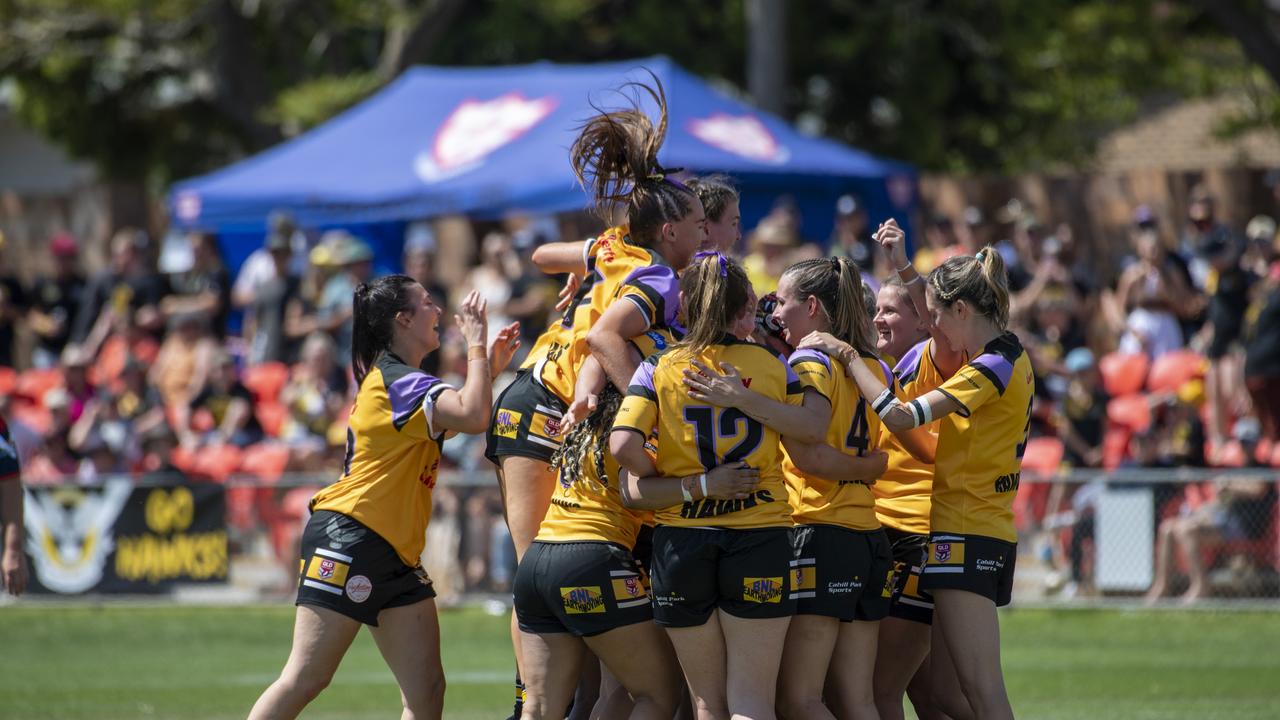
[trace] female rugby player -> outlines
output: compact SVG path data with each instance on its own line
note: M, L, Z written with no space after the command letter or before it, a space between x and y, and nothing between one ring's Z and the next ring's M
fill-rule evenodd
M926 299L932 323L946 340L970 360L940 386L909 402L901 402L860 360L856 349L845 350L844 364L866 397L875 397L874 407L888 429L896 433L957 414L969 424L942 423L938 440L930 521L930 540L919 586L935 598L930 662L933 685L943 711L952 718L1012 718L1000 665L997 607L1009 604L1017 543L1012 511L1029 424L1034 381L1029 360L1016 336L1007 331L1009 297L1005 267L998 253L987 247L974 256L951 257L930 274ZM802 342L802 346L826 345L817 337ZM962 694L958 697L944 691L958 684Z
M469 374L460 391L417 369L426 355L439 347L438 320L441 310L418 281L400 274L361 284L354 293L353 371L359 389L351 412L343 474L338 481L318 492L311 502L312 514L303 533L295 628L291 653L279 678L261 696L249 714L250 719L293 718L326 687L362 624L367 625L401 689L404 718L440 718L445 681L440 661L439 630L432 583L420 566L442 442L449 432L479 433L487 422L493 376L507 364L518 345L518 323L502 329L486 353L486 305L474 291L462 303L456 321L467 342Z
M588 356L595 356L615 386L624 388L637 364L631 356L628 341L650 329L672 326L678 311L676 271L684 267L706 239L705 217L699 197L660 166L656 158L665 136L667 124L666 100L661 84L654 78L655 87L632 84L653 97L660 116L656 127L638 107L599 114L586 122L569 156L579 180L591 191L603 216L609 217L617 204L625 207L626 225L614 227L592 241L548 244L535 251L534 261L544 272L577 274L584 278L565 314L541 335L516 377L494 403L485 454L497 465L506 516L518 559L523 558L548 509L557 477L549 462L561 443L563 414L572 400L577 373ZM513 646L519 659L519 631L513 613L512 624Z

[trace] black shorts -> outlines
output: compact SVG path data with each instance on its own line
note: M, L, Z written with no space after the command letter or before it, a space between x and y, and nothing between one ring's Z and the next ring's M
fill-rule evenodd
M641 572L647 590L650 589L650 570L652 565L653 551L653 539L655 527L651 525L642 524L639 529L632 555Z
M642 574L628 550L615 544L603 542L556 542L534 541L520 563L515 577L513 595L518 624L522 631L537 634L570 633L576 636L594 636L620 627L652 620L651 602L642 582Z
M515 379L503 391L494 403L486 439L485 457L496 464L504 456L517 456L533 458L549 463L561 444L560 421L567 407L561 399L537 382L531 370L518 371Z
M669 627L694 627L704 624L716 608L738 617L753 619L784 617L794 615L795 603L787 591L786 584L794 554L791 542L791 528L730 529L659 526L654 530L652 577L655 622Z
M886 525L884 529L891 545L894 562L895 583L889 616L928 625L932 625L933 613L933 598L919 588L928 544L928 535L909 533Z
M921 589L930 593L940 589L955 589L969 591L991 599L998 606L1008 605L1011 599L1016 555L1016 544L984 536L932 533L929 540L926 562L920 583Z
M310 515L302 537L299 582L296 603L327 608L371 626L378 626L377 617L382 609L410 605L436 596L432 583L421 566L411 567L405 564L392 546L376 533L357 521L340 513L322 510Z
M796 559L791 561L789 596L797 601L796 614L828 616L845 621L879 621L888 614L893 586L893 566L890 545L882 530L858 531L831 525L802 525L793 529L793 543Z

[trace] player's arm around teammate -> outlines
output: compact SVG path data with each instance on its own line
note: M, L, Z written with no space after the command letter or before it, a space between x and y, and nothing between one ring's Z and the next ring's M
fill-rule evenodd
M304 535L292 651L280 676L261 696L250 713L250 719L293 718L326 687L362 624L368 625L401 690L404 718L440 718L445 682L440 656L438 619L430 580L417 562L423 549L442 440L448 432L478 432L486 426L491 394L491 369L505 366L518 344L516 324L503 329L486 352L486 304L474 291L462 302L456 321L468 344L468 375L462 390L456 390L417 369L425 356L439 348L438 320L441 310L422 286L407 276L393 275L362 284L354 295L353 367L358 389L350 420L347 452L342 479L317 493Z
M1017 547L1011 508L1018 484L1022 453L1025 448L1034 383L1029 360L1016 336L1008 332L1008 294L1005 267L998 253L988 247L973 257L952 257L930 274L926 299L934 326L959 350L972 359L942 385L909 402L899 401L851 354L844 362L863 393L876 398L873 405L887 427L896 432L956 413L970 421L963 425L944 423L939 437L931 519L931 540L921 585L935 597L931 666L935 690L959 683L964 702L952 702L943 708L951 717L1010 718L1012 714L1000 669L997 606L1009 603Z

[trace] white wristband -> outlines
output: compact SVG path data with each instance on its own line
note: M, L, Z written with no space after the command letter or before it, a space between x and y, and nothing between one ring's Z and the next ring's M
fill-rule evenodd
M684 502L692 502L694 498L686 487L683 478L681 478L680 485L682 495Z
M699 477L701 490L703 494L704 499L708 497L707 480L706 473L701 473Z

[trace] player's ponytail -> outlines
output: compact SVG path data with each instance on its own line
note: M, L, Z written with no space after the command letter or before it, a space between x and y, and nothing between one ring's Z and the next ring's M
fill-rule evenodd
M692 190L673 176L680 170L663 168L656 158L665 138L668 120L666 97L661 82L650 72L654 86L636 82L625 85L648 94L657 105L659 115L656 127L634 99L631 108L609 111L597 108L598 114L584 123L570 151L570 161L578 181L594 198L598 212L606 222L613 223L613 210L619 205L625 207L631 236L634 242L647 248L653 245L663 224L682 220L691 210L695 196Z
M564 438L560 447L552 457L551 466L558 471L560 483L566 487L582 479L582 463L589 451L592 456L596 477L603 482L608 482L605 466L605 455L608 451L608 438L617 412L622 402L623 396L612 384L608 384L598 397L597 409L588 417L574 426Z
M679 352L695 356L718 341L727 333L749 300L751 285L746 273L738 263L718 252L699 252L680 277L682 308L687 328L684 338L673 347Z
M418 282L414 279L404 275L390 275L359 284L353 295L352 371L358 388L381 354L389 348L393 337L394 320L397 313L409 309L410 303L408 288Z
M814 258L797 263L786 269L782 275L789 277L796 296L802 300L812 295L818 300L833 335L848 343L864 356L875 357L876 350L872 331L871 314L868 309L861 276L855 264L846 258Z
M988 247L978 251L977 256L958 256L946 260L929 274L929 286L938 301L948 307L963 299L972 306L976 312L987 318L1001 330L1007 329L1009 314L1009 296L1006 266L998 251Z

